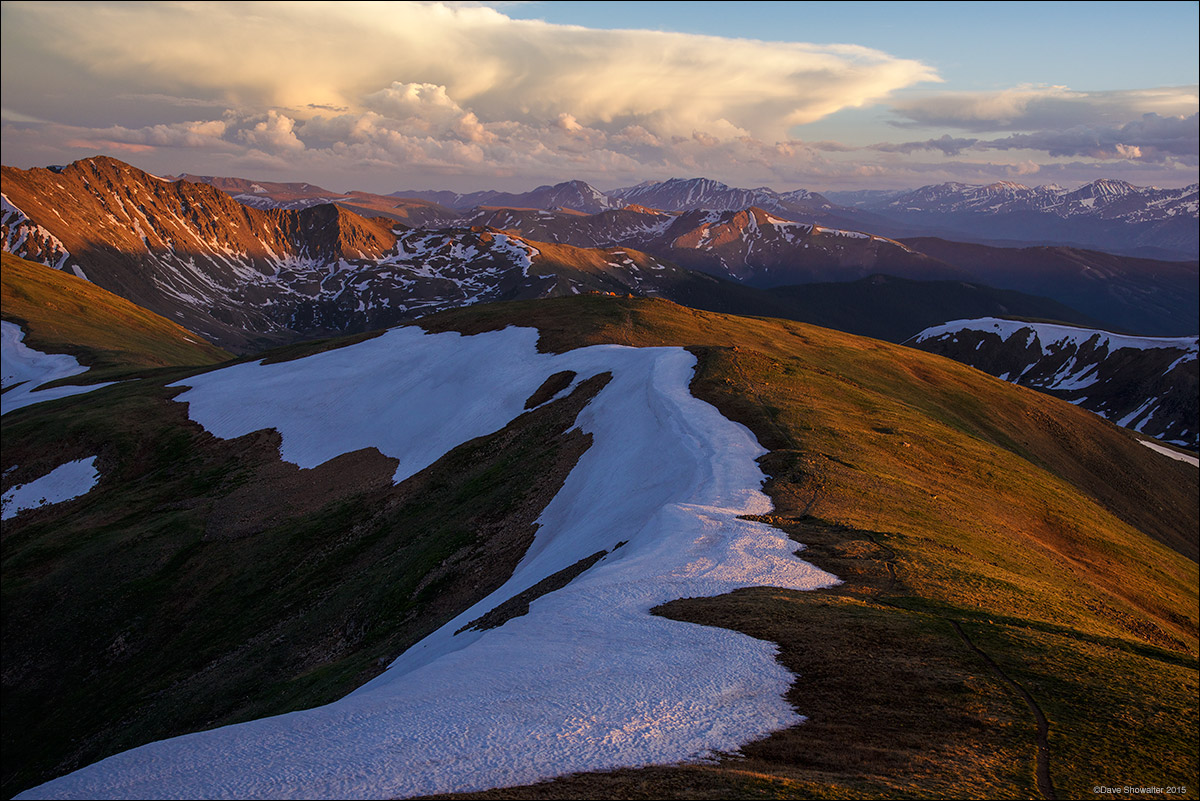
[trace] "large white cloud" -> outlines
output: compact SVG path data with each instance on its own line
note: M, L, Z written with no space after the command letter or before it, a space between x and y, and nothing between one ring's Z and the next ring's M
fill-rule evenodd
M361 111L408 105L418 114L455 106L485 122L511 120L535 124L569 115L581 125L640 125L657 135L690 135L696 131L724 139L748 134L769 139L784 138L787 129L845 108L873 102L914 83L939 79L930 67L864 47L752 41L653 31L598 30L509 18L491 8L437 4L339 2L5 3L5 46L47 51L131 92L204 98L237 106L302 110L317 106Z

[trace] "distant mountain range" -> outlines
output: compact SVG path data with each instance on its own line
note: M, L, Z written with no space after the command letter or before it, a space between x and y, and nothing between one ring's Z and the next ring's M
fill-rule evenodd
M930 238L894 239L858 231L789 221L757 208L733 211L660 212L636 205L592 215L512 209L480 210L468 221L541 240L567 243L580 247L635 247L676 264L758 288L840 281L855 281L880 273L917 281L957 280L1050 298L1109 328L1149 335L1184 335L1200 330L1200 263L1142 259L1068 247L1002 248Z
M863 190L820 194L801 189L781 193L768 188L737 188L706 178L654 180L605 192L577 179L524 192L481 191L463 194L442 190L401 190L386 196L357 192L340 194L309 184L279 184L236 178L184 175L179 177L213 184L242 202L260 208L296 208L330 202L382 212L411 224L446 222L456 214L478 215L480 209L526 209L594 214L633 205L665 212L741 211L754 206L786 220L875 233L892 238L930 236L995 245L1061 245L1164 260L1193 260L1200 257L1198 184L1176 189L1134 186L1121 180L1101 179L1071 191L1054 185L1031 187L1007 181L984 185L948 183L901 191Z
M634 205L593 215L507 209L482 210L468 219L473 224L514 231L541 240L567 243L581 247L633 246L683 266L753 286L764 287L820 281L855 280L878 272L916 279L968 278L968 273L885 237L784 219L756 206L735 210L700 210L669 213Z
M259 209L299 210L319 205L332 204L367 216L380 215L408 225L427 225L452 222L460 216L455 211L432 202L413 199L404 199L356 191L338 193L307 183L278 183L235 178L182 174L169 180L208 184L228 194L240 203Z
M527 193L476 192L465 195L441 191L398 190L393 196L429 200L464 212L483 206L553 210L573 210L591 214L632 204L664 211L739 211L754 206L791 221L813 222L896 237L929 235L994 244L1013 242L1067 245L1163 259L1196 259L1200 253L1200 241L1197 234L1198 184L1178 189L1140 188L1119 180L1101 179L1071 191L1057 186L1028 187L1008 181L985 185L946 183L903 192L865 191L818 194L803 189L782 193L766 188L742 189L704 178L676 178L602 192L579 180L542 187Z
M1198 251L1198 184L1177 189L1141 188L1117 180L1098 180L1072 191L1055 186L1028 187L1007 181L984 186L951 183L925 187L895 196L863 201L858 207L898 224L940 232L934 235L955 239L968 237L987 242L1010 241L1043 244L1064 244L1156 258L1196 259Z
M370 330L446 308L479 302L597 292L669 298L696 308L815 321L839 320L844 330L902 340L928 325L981 314L1045 315L1053 307L1059 320L1146 335L1185 335L1199 327L1197 263L1151 261L1067 248L1004 249L929 239L898 240L862 231L788 219L765 209L665 211L634 204L598 212L479 207L466 213L430 202L356 193L335 194L312 184L268 184L239 179L171 180L155 177L114 159L98 157L53 170L4 168L3 249L32 261L66 269L237 352L309 337ZM899 281L946 282L1011 291L1007 299L981 309L979 291L955 292L956 307L942 289L923 294L902 283L863 283L882 274ZM802 300L807 293L782 288L844 282L837 313ZM887 294L903 295L906 313L889 319L877 304ZM683 181L642 186L638 196L669 190L683 203ZM728 188L708 182L691 186L714 204ZM873 297L853 300L855 290Z

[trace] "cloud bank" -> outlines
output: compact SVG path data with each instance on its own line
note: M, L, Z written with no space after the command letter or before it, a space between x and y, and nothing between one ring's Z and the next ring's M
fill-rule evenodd
M335 189L527 187L576 177L609 187L680 175L703 175L743 185L902 185L935 180L984 180L1036 172L1095 169L1085 161L1046 163L1051 158L1111 163L1135 182L1151 166L1168 171L1196 165L1196 86L1121 92L1077 92L1064 87L1022 87L996 92L952 92L896 99L898 91L941 79L928 65L861 46L756 41L644 30L599 30L509 18L492 8L428 3L313 2L39 3L4 3L4 150L32 164L58 163L94 153L141 154L146 169L330 182ZM877 109L916 140L862 145L800 139L805 124L858 107ZM13 66L36 65L41 81L25 80Z
M894 124L903 127L945 127L974 132L1057 130L1087 125L1119 124L1151 114L1167 117L1179 117L1194 114L1200 102L1200 89L1195 85L1138 90L1095 92L1076 91L1062 86L1039 87L1024 86L993 92L952 92L906 100L893 104L893 110L902 118Z
M150 3L15 3L4 22L35 33L37 45L123 86L141 86L148 93L196 95L232 105L304 110L322 106L362 111L390 104L391 110L410 113L450 104L466 106L484 122L516 121L534 125L569 113L581 125L623 127L636 123L659 135L691 135L697 131L720 138L748 135L782 139L789 127L818 119L845 107L863 105L918 82L939 80L933 70L917 61L896 58L866 47L765 42L653 31L600 30L511 19L490 8L419 3L273 2L154 4ZM393 87L434 87L411 96L389 96Z

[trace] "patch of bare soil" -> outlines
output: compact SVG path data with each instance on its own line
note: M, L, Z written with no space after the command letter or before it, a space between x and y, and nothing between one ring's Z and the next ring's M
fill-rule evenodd
M205 539L239 538L262 532L295 517L305 517L336 501L364 493L375 493L389 488L398 460L384 455L374 448L365 449L340 455L312 469L301 469L297 465L279 460L263 459L252 478L248 478L228 494L215 500L206 518ZM249 448L265 448L278 454L281 437L277 431L270 429L247 434Z
M455 634L471 629L481 631L500 627L509 620L528 614L530 603L540 597L563 588L605 556L609 551L602 550L578 561L574 564L555 573L514 596L483 615L462 627Z
M557 395L569 386L576 376L575 371L562 371L553 374L528 398L524 405L524 409L531 409L539 406Z

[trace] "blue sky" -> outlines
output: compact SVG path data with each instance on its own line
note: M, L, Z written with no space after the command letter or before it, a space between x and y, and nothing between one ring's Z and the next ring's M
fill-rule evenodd
M1142 3L1114 2L791 2L689 2L686 13L673 3L635 2L534 2L497 5L507 16L603 29L638 28L778 41L844 42L868 46L905 58L920 59L936 68L952 89L999 89L1023 83L1064 83L1080 90L1115 90L1200 82L1200 60L1195 58L1200 17L1200 5L1194 2Z
M3 163L28 168L105 152L159 174L196 173L317 182L332 189L523 189L578 177L606 190L651 179L702 175L735 185L818 190L912 187L947 181L1077 185L1103 176L1141 185L1182 186L1198 180L1198 3L592 3L282 3L31 2L6 0L3 5Z

